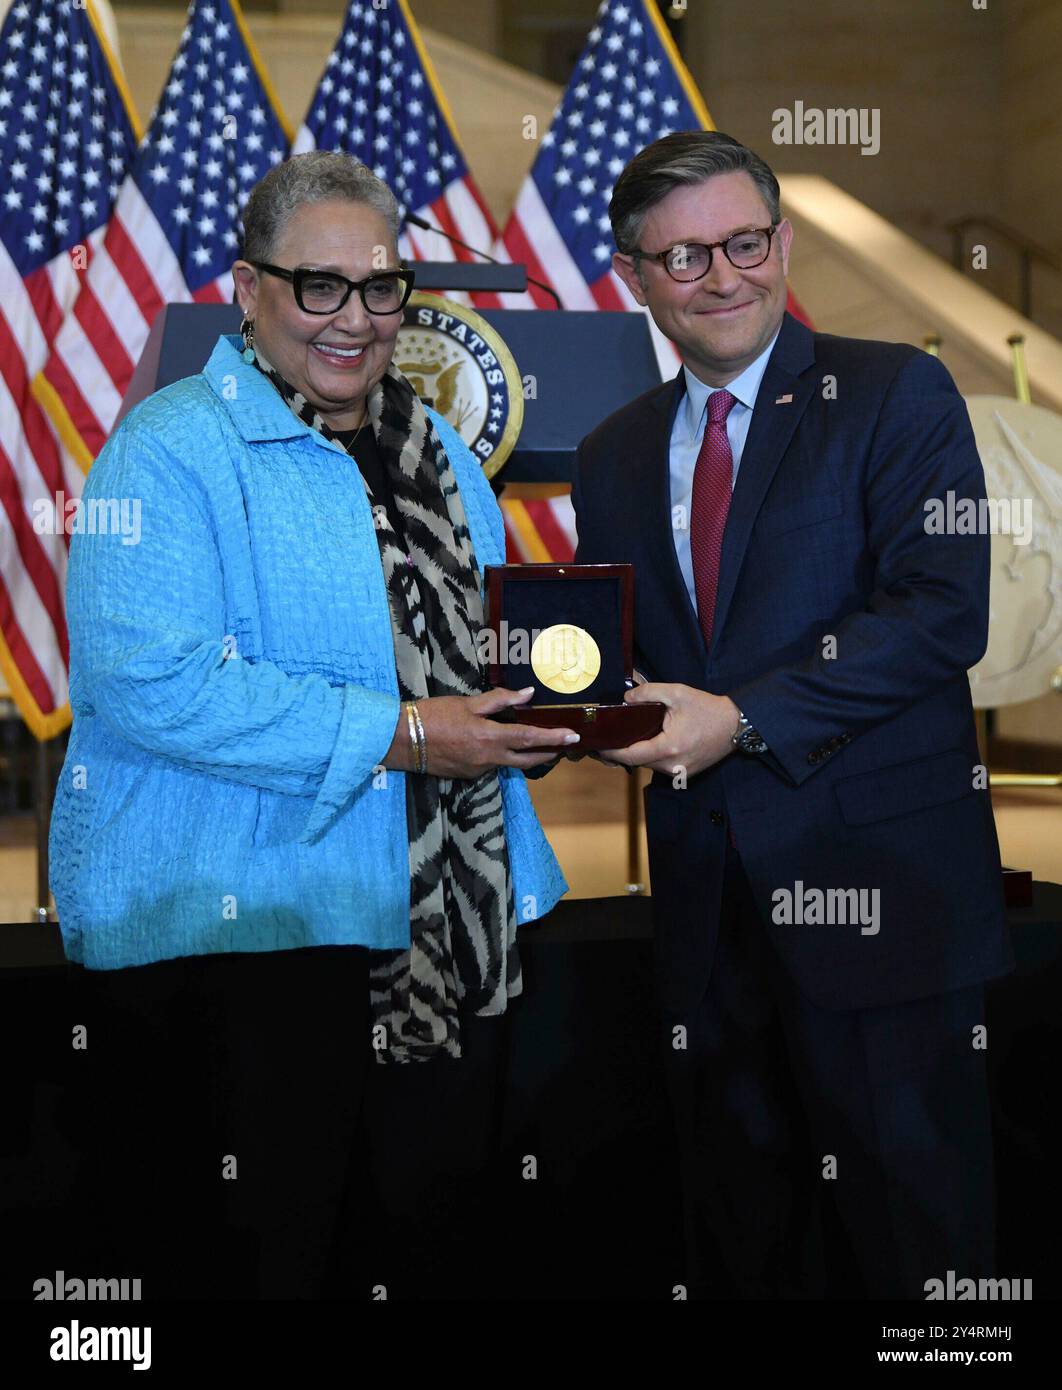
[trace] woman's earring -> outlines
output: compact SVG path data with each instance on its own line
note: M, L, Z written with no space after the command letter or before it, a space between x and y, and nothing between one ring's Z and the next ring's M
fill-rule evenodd
M254 360L254 320L244 316L240 326L240 334L244 343L244 348L242 354L243 360L251 364Z

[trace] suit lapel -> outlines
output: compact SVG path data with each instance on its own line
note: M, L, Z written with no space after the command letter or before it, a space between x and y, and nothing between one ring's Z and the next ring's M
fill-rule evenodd
M818 382L810 368L815 364L813 333L787 313L761 382L742 455L724 533L713 627L713 645L726 620L755 519L783 456Z
M671 510L670 445L673 422L686 388L681 367L675 379L652 394L647 420L647 433L633 454L636 472L630 495L633 535L644 537L643 563L636 568L636 589L643 594L651 581L668 622L669 668L675 670L674 680L686 675L688 683L701 687L705 680L707 654L697 614L686 587L675 549ZM724 535L713 634L718 634L725 622L756 516L802 415L816 387L813 333L787 313L761 383L742 456ZM791 401L778 404L778 398L792 396Z

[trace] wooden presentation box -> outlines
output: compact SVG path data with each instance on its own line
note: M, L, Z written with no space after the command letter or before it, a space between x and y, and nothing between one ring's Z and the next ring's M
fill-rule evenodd
M656 735L662 729L666 706L659 702L624 704L624 693L634 687L633 660L634 568L631 564L530 564L486 566L487 620L493 646L489 668L490 684L514 690L534 685L532 702L498 714L496 719L544 727L569 728L580 734L579 750L594 751L625 747ZM532 669L530 658L534 635L558 625L572 625L591 635L600 653L600 669L590 684L573 695L549 688Z

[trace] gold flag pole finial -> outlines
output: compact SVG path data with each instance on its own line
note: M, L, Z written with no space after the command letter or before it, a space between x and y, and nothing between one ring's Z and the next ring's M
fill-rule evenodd
M936 333L929 333L924 336L923 343L924 350L932 356L939 357L942 340L940 335Z
M1014 333L1008 337L1007 341L1012 351L1012 363L1014 375L1016 398L1023 404L1027 405L1031 404L1031 396L1027 369L1024 352L1024 334Z

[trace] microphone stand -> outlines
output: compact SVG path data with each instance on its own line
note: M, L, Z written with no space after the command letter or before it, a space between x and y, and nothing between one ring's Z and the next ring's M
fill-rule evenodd
M442 236L453 244L493 264L502 266L506 264L491 255L468 244L439 227L435 226L415 213L407 212L405 217L406 221L419 229L435 233ZM534 285L553 298L558 310L563 308L559 296L550 286L526 274L527 283Z

